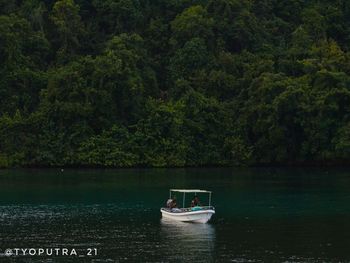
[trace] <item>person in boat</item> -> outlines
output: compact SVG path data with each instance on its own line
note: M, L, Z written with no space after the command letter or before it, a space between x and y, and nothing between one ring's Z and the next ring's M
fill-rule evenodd
M201 206L199 205L201 205L199 199L197 195L195 195L191 202L191 207Z
M171 209L176 208L177 208L177 206L176 197L174 196L175 197L171 198L168 199L166 205L167 203L167 208Z

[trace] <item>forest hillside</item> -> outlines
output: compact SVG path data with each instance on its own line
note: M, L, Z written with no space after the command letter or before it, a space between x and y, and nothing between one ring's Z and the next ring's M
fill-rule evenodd
M345 0L137 0L0 0L0 167L47 166L157 167L216 166L328 163L336 162L350 163L350 1Z

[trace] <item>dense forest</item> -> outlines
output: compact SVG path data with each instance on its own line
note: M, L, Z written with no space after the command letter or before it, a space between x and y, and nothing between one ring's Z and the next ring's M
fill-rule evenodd
M219 165L227 166L248 165L350 163L350 1L345 0L128 0L0 0L0 167L41 166L163 167Z

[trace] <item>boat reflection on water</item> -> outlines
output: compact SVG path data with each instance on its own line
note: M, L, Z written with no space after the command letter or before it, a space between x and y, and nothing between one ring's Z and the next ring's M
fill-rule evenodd
M161 229L162 247L165 251L161 254L167 255L167 261L176 262L185 262L189 261L198 262L210 262L214 261L215 228L215 226L208 224L198 224L174 221L166 218L161 218Z

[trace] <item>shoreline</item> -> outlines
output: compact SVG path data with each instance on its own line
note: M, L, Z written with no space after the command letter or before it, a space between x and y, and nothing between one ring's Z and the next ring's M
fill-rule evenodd
M42 165L18 166L6 167L0 167L0 170L17 169L93 169L97 170L114 169L123 169L127 170L138 169L192 169L208 169L231 168L236 169L253 168L251 169L258 168L350 168L350 162L344 162L346 161L338 162L327 162L306 162L284 163L277 163L263 164L235 166L223 165L212 165L190 166L136 166L124 167L112 166L108 166L74 165L64 165L60 166Z

